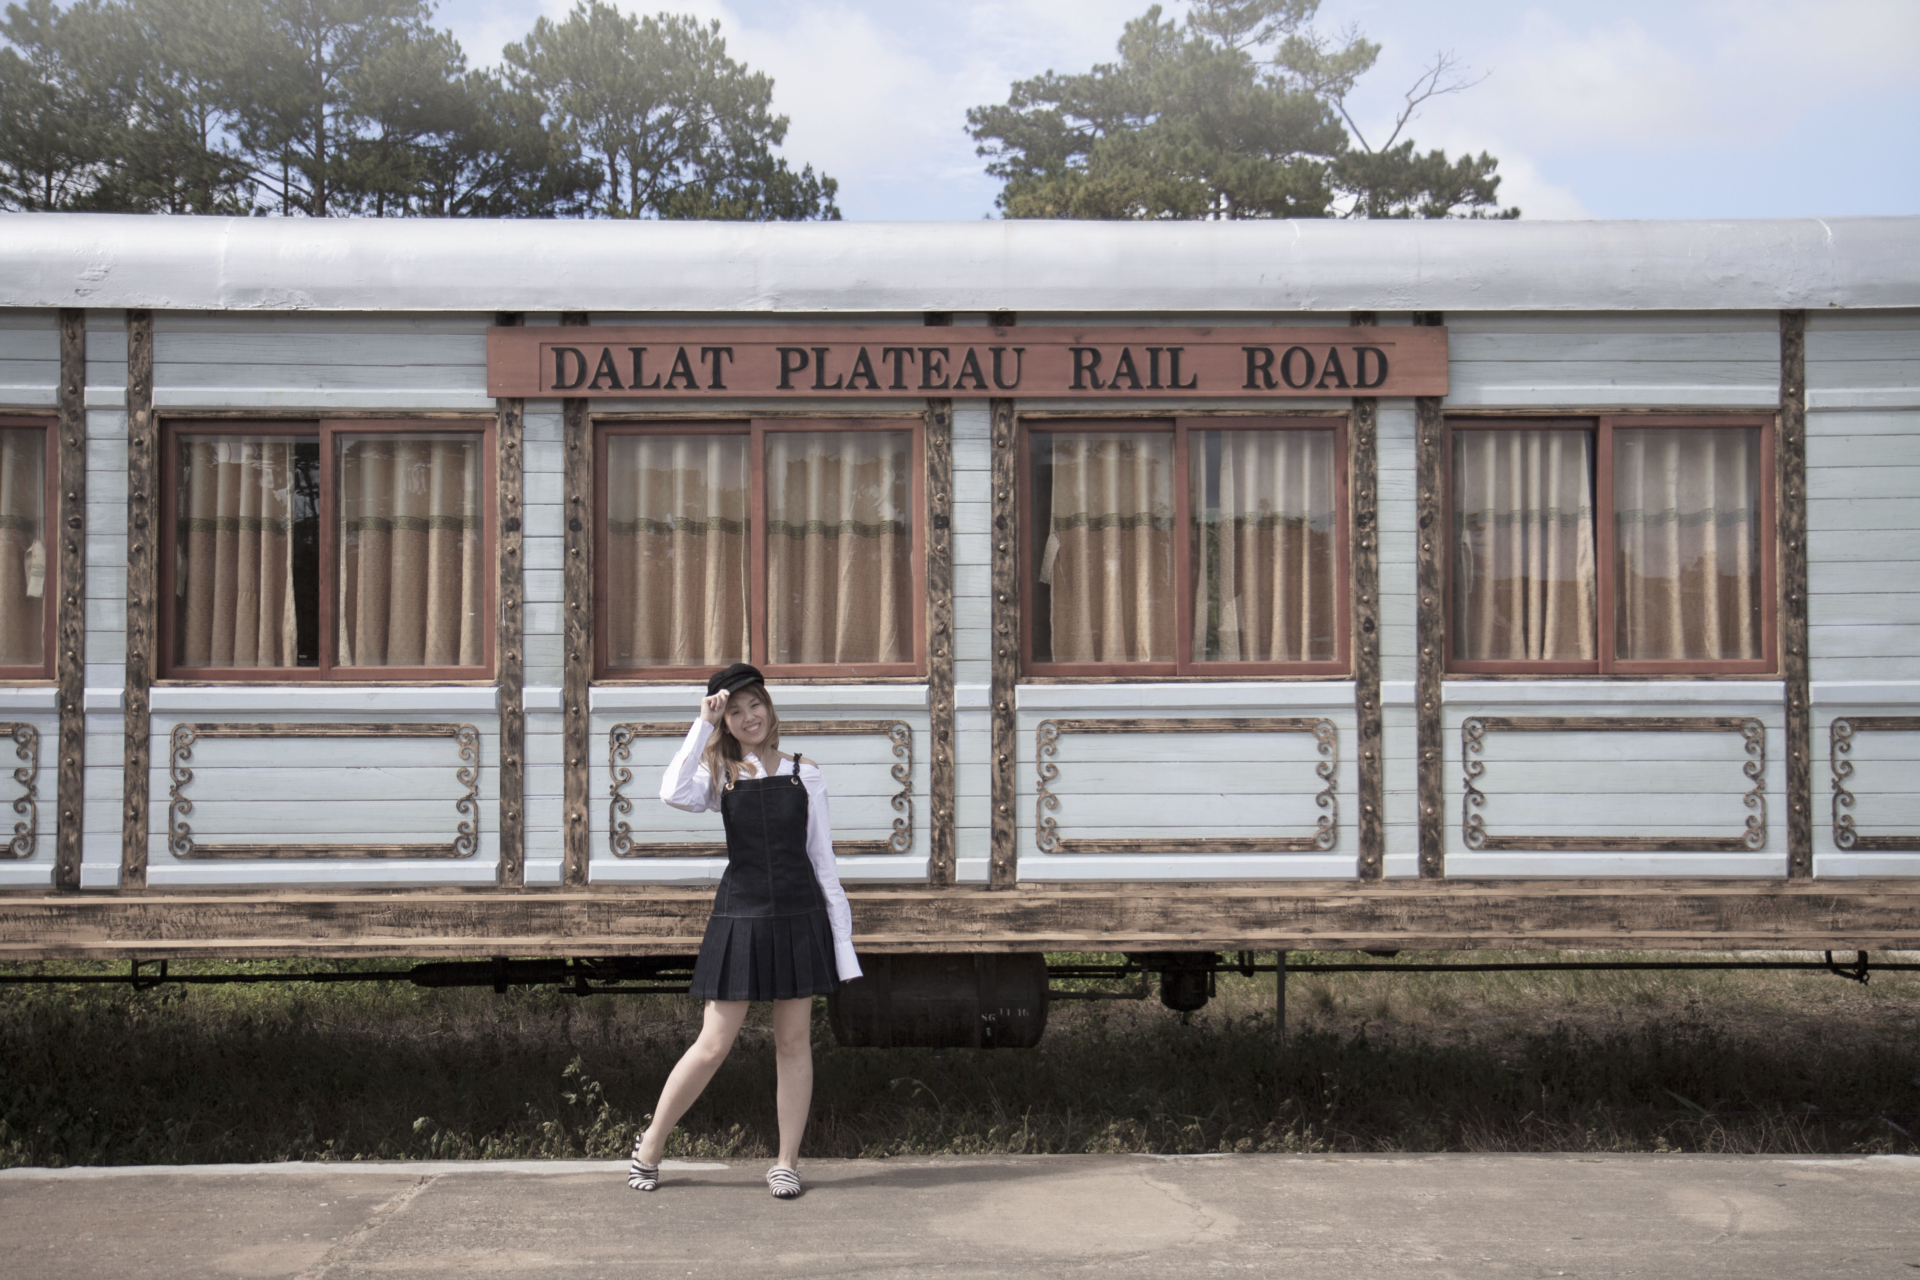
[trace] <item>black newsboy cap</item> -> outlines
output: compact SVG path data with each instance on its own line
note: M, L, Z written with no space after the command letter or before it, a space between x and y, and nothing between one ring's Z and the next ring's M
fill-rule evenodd
M711 676L707 684L707 695L711 696L724 690L730 692L749 685L764 683L764 677L757 667L744 663L735 663Z

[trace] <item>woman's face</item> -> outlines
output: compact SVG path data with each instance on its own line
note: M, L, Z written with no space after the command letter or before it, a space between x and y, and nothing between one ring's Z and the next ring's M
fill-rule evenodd
M771 720L766 703L758 694L744 691L729 698L725 714L726 728L742 746L749 750L756 750L764 743L768 735Z

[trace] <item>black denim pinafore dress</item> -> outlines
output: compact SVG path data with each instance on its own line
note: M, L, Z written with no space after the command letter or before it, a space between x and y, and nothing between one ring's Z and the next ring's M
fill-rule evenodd
M809 796L799 775L800 757L793 757L793 773L738 781L722 794L721 810L727 838L728 860L693 972L690 994L703 1000L780 1000L832 993L838 985L834 946L824 898L806 852Z

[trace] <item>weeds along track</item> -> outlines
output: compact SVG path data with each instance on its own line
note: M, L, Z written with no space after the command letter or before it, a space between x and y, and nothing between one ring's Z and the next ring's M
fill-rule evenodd
M818 1018L816 1105L807 1150L821 1157L1013 1152L1415 1151L1911 1152L1920 1114L1920 973L1878 973L1866 986L1817 973L1685 971L1308 974L1289 979L1289 1037L1276 1040L1272 975L1221 975L1215 1002L1185 1019L1152 1003L1057 1002L1037 1050L836 1049ZM304 1159L621 1157L700 1014L686 997L577 997L548 990L432 990L385 982L314 986L0 987L0 1166ZM758 1008L735 1054L673 1140L675 1157L760 1157L774 1149L771 1040ZM1552 959L1528 954L1401 955L1405 961ZM257 973L317 967L303 961L224 966ZM105 972L104 967L46 965L7 970ZM1302 962L1351 957L1293 953Z

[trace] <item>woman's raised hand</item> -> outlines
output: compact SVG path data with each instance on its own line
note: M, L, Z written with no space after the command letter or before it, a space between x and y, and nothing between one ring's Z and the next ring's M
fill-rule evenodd
M730 695L730 691L724 690L702 699L701 718L710 724L719 725L724 714Z

